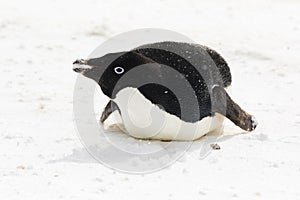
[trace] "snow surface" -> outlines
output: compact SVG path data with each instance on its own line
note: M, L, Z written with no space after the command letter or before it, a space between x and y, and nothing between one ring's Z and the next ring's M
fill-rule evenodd
M161 0L143 1L98 1L94 0L78 1L49 0L41 1L0 0L0 91L1 95L0 114L0 199L138 199L299 199L300 165L300 110L300 97L299 93L300 63L299 57L300 47L300 2L295 0L255 0L249 1L227 0L201 1L197 0L181 1ZM134 175L117 172L98 163L87 153L80 141L73 120L73 91L76 75L72 70L72 63L76 58L86 58L93 49L113 35L134 29L150 27L169 29L186 35L199 43L212 47L222 54L230 64L233 76L233 98L250 113L255 115L259 123L256 131L246 134L229 121L225 122L225 135L219 138L217 142L222 149L212 151L204 159L201 155L200 148L211 148L208 141L216 136L211 135L193 144L194 148L186 153L185 156L169 167L154 173L142 175ZM104 103L104 98L99 92L99 97Z

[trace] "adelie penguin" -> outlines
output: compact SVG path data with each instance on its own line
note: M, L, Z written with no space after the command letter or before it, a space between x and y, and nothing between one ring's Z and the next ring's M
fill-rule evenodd
M112 113L117 113L122 120L121 130L130 135L136 138L166 140L195 140L212 131L221 127L225 117L244 130L251 131L256 128L257 123L253 115L248 114L237 104L231 99L226 90L230 87L232 80L229 66L222 56L215 51L207 47L196 44L173 42L158 42L160 43L147 44L125 52L110 53L98 58L94 58L86 60L81 59L74 62L73 70L87 77L92 79L98 83L103 93L111 99L106 106L100 120L103 124Z

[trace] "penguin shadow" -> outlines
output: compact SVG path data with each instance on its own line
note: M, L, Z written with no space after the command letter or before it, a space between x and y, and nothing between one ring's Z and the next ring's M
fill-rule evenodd
M181 158L187 154L192 154L197 156L197 159L201 160L206 158L214 151L223 149L221 144L219 149L212 148L216 144L218 145L223 142L231 139L234 137L247 133L247 132L236 130L224 130L224 126L211 132L196 140L192 141L163 141L159 140L137 139L130 136L116 129L106 130L105 135L97 145L87 147L87 146L81 148L73 149L71 153L64 156L62 158L50 161L48 163L68 162L83 163L102 163L107 157L110 163L128 162L134 155L141 154L149 155L159 151L175 159ZM147 158L140 162L146 163L152 159L150 155L148 161ZM126 154L121 153L126 151ZM132 156L128 156L129 153Z

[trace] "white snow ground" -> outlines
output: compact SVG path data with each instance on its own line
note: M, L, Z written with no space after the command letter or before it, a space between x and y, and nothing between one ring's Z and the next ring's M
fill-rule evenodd
M300 49L300 2L295 0L253 0L249 1L229 0L201 1L197 0L181 1L104 1L88 0L79 2L54 0L36 1L0 0L0 92L1 96L0 115L0 199L52 199L221 199L299 199L300 161L300 97L299 93L300 63L299 55ZM230 64L233 76L233 98L248 111L256 116L259 122L257 130L249 134L239 134L241 130L226 121L225 130L227 135L236 135L217 142L222 148L218 151L214 151L204 159L199 159L199 150L189 152L181 159L171 166L155 173L143 175L131 175L113 171L94 161L84 149L77 135L73 121L72 98L76 74L71 70L72 62L77 58L84 58L100 43L113 35L134 29L148 27L163 28L179 32L186 35L199 43L212 47L221 53Z

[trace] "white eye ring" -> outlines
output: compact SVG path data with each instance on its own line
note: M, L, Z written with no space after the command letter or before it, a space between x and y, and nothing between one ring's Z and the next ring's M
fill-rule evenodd
M124 73L125 70L121 67L115 67L114 70L116 74L120 74Z

